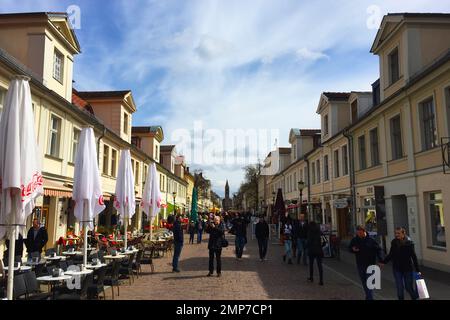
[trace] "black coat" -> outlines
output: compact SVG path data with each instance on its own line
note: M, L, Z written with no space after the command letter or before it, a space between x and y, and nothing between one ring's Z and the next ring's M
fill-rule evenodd
M317 227L308 229L307 239L307 243L308 255L313 256L318 256L322 257L323 255L323 246L320 228L317 226Z
M262 223L261 221L257 223L255 227L255 235L257 239L265 239L269 238L269 227L267 223L268 222L263 221Z
M417 257L415 251L413 242L410 240L401 241L397 239L393 239L391 243L390 251L388 255L384 258L384 263L388 263L391 259L393 262L393 270L401 272L413 272L413 266L416 272L420 272Z
M183 230L181 224L182 223L178 221L175 221L174 225L173 223L173 230L174 242L179 244L183 244L184 240L183 234Z
M247 227L248 222L244 217L240 217L235 219L232 221L233 226L232 229L234 229L234 233L236 236L245 237L246 237Z
M208 249L211 250L221 250L222 248L222 241L224 237L224 227L223 223L221 223L217 226L213 226L209 225L207 226L205 231L210 234L208 244Z
M14 256L16 257L18 256L22 257L23 255L24 240L21 234L19 234L19 236L17 240L15 242L15 252ZM6 250L4 252L4 259L9 259L9 247L10 241L11 240L7 239L5 241Z
M308 222L306 219L303 223L303 227L300 221L296 221L293 226L293 235L295 239L307 239L308 231Z
M46 229L42 227L38 230L36 237L35 239L34 236L34 229L32 226L27 233L27 238L25 243L27 250L28 253L37 252L41 253L46 244L48 240L48 235Z
M372 238L368 236L362 238L355 236L351 241L349 247L350 251L355 254L356 260L358 267L366 268L371 265L375 265L378 257L378 261L383 261L383 252L381 248L377 242ZM351 248L356 247L360 250L356 252Z

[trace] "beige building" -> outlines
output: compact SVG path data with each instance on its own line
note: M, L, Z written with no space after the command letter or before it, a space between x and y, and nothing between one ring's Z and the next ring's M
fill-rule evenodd
M72 230L78 235L80 227L73 214L72 192L75 160L81 129L85 126L92 126L95 133L102 187L107 208L97 218L95 223L98 228L110 230L117 222L116 212L112 205L121 150L130 148L135 179L135 190L137 203L141 198L143 189L149 166L152 162L156 163L164 199L175 190L179 192L178 203L182 206L186 205L186 190L187 183L183 178L183 173L179 176L159 163L159 145L163 139L162 127L157 127L146 136L144 132L140 138L145 141L142 145L132 140L132 116L137 109L131 91L81 92L72 89L72 75L74 56L81 51L75 33L71 30L65 14L41 13L28 13L26 14L0 14L0 118L6 92L11 78L17 74L28 75L31 79L30 83L36 132L39 147L44 178L44 196L38 199L38 206L28 222L29 228L32 217L37 217L48 230L49 238L47 247L53 247L60 237L66 237L67 233ZM146 220L138 205L131 226L131 230L141 230ZM167 210L163 209L160 217L166 217ZM164 201L163 206L167 207L168 202ZM4 249L0 248L1 256Z
M270 200L271 193L281 187L287 204L299 195L295 187L295 180L302 178L297 169L308 168L308 213L310 218L329 225L342 239L351 236L356 225L361 223L388 249L396 227L404 227L415 244L418 256L424 265L450 272L450 253L447 248L450 238L446 228L450 221L450 217L445 210L450 204L450 173L450 163L449 159L450 135L450 14L390 14L384 17L370 52L379 56L380 78L372 84L372 92L322 92L316 112L321 116L320 145L315 146L295 163L295 156L298 151L291 143L297 129L292 130L289 138L291 145L291 164L284 167L276 174L263 180L271 191L267 192L261 182L259 187L266 200ZM265 161L271 162L272 152Z

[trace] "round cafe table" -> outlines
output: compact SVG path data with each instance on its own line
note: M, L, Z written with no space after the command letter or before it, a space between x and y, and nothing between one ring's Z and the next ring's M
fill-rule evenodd
M54 261L61 260L65 260L66 257L64 256L52 256L50 257L46 256L45 259L47 260Z
M89 264L87 264L86 267L88 269L97 269L107 266L107 264L103 264L104 263L95 265Z
M80 251L75 251L71 252L67 251L65 251L61 253L64 254L62 255L69 256L81 255L84 253Z
M112 259L110 260L118 259L122 259L126 257L125 255L119 254L115 256L111 255L106 255L102 258L107 259Z
M54 288L57 283L58 283L72 279L72 276L70 275L63 275L58 277L54 277L50 275L51 276L42 276L37 278L36 280L40 282L45 282L49 284L50 288L50 290L49 291L53 293L53 299L55 296Z
M16 267L14 267L14 271L29 271L33 268L30 266L21 265L20 268ZM3 269L6 271L8 271L8 266L5 266Z
M93 270L87 270L77 271L73 271L67 270L69 271L65 271L64 274L67 275L73 276L78 275L87 275L93 273Z

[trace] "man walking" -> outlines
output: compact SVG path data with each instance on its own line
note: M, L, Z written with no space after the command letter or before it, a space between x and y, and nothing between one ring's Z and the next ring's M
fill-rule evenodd
M269 234L269 227L263 216L261 216L258 222L255 227L255 235L257 239L258 243L260 260L261 262L264 261L266 256L268 244Z
M376 265L377 259L381 264L383 261L383 253L381 248L377 242L372 238L368 236L366 231L363 226L358 226L356 230L357 235L351 241L349 247L350 251L355 254L357 267L358 271L366 296L366 300L373 300L373 290L367 287L367 279L369 275L367 273L367 268L372 265Z
M293 229L294 240L296 244L297 254L297 264L300 264L301 259L303 262L303 265L307 265L307 261L306 257L307 257L306 251L307 247L306 247L308 231L308 221L304 219L306 218L304 214L300 214L299 220L294 224ZM302 258L303 255L303 259L300 258Z
M196 225L197 233L197 242L198 244L201 243L202 239L203 227L202 215L201 217L200 215L197 221L197 227Z
M179 268L178 267L178 263L181 252L183 245L184 239L183 235L183 231L181 223L181 219L179 215L177 215L173 226L174 247L173 260L172 264L173 268L173 272L180 272Z
M239 261L242 257L243 252L246 242L246 231L247 225L246 221L243 216L239 215L239 212L236 217L233 221L233 225L232 230L233 230L236 237L235 240L235 245L236 257Z
M39 254L41 254L43 249L48 241L48 236L47 232L45 228L40 226L39 221L36 217L34 220L33 218L33 225L29 230L27 234L27 238L25 242L26 247L29 255L34 252L39 252Z

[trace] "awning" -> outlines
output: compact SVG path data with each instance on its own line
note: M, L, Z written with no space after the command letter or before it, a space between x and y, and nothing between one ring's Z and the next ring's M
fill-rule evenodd
M44 178L44 194L45 196L58 197L72 197L72 189L68 187L65 186L63 182L55 181Z

